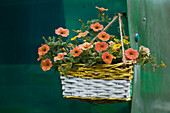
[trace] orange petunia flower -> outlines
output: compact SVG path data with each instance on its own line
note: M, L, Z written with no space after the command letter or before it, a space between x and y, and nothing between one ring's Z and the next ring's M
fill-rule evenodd
M103 51L107 49L108 48L108 44L105 42L97 42L95 46L97 51Z
M136 59L129 59L126 55L125 58L127 61L132 61L132 63L136 63L137 62ZM123 62L123 57L122 60Z
M137 50L132 50L134 49L130 48L126 50L125 53L128 59L134 59L138 58L138 54L139 54Z
M113 57L110 53L109 55L109 52L106 52L102 54L102 58L105 63L110 64L111 64Z
M98 34L98 38L103 41L108 41L110 37L110 35L105 32L101 32Z
M73 54L73 57L77 57L83 52L80 47L76 47L72 50L70 50L70 54L74 53Z
M58 53L58 54L55 58L54 56L54 61L61 60L65 57L63 56L68 54L65 52L63 53Z
M64 29L61 27L57 28L59 29L55 29L55 34L59 35L63 37L67 37L69 34L69 30L68 29Z
M77 37L79 38L82 37L86 36L89 32L90 31L86 31L82 33L79 33Z
M102 7L100 8L96 6L95 8L99 9L99 13L101 13L103 11L107 11L109 10Z
M50 49L48 45L46 44L44 44L44 45L38 48L38 53L41 57L41 55L45 55Z
M80 48L84 50L88 50L89 48L93 48L93 45L90 43L86 42L78 46L80 47Z
M45 71L50 70L52 66L52 63L50 59L45 59L47 60L44 60L41 62L41 66L44 72Z
M98 31L103 29L103 25L102 25L97 22L98 23L92 24L91 23L90 28L94 30L95 32L99 32Z

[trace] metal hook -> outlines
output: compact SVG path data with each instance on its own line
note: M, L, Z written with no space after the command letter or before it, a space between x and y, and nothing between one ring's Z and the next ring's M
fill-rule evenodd
M139 40L139 35L136 31L135 38L135 42L138 42Z

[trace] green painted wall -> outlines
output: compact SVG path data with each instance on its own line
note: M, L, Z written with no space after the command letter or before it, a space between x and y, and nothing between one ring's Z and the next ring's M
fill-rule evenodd
M104 7L110 9L107 13L112 17L118 12L126 12L126 0L109 0L105 1L99 0L0 0L0 12L1 16L0 21L0 49L1 47L0 61L0 113L130 113L130 103L127 102L114 104L102 105L98 104L97 106L91 104L65 99L62 96L60 81L58 73L54 73L54 71L43 72L40 67L36 59L38 58L37 49L40 45L40 43L43 43L42 36L54 36L54 29L60 26L69 28L70 30L73 28L79 28L80 24L78 22L79 17L84 21L89 20L87 19L97 18L97 14L98 10L94 6ZM118 23L115 23L109 31L118 33L119 29L117 28ZM128 21L124 20L126 27ZM127 26L126 28L126 34L127 32ZM71 34L72 37L75 34Z
M167 68L160 68L154 72L152 71L152 67L148 65L147 64L145 70L143 69L138 69L138 75L135 76L134 86L135 84L134 92L132 108L132 113L169 113L170 111L170 107L169 109L170 103L170 92L169 87L170 87L169 83L170 79L170 69L169 71L170 62L169 58L170 56L169 52L170 48L170 30L169 32L170 25L170 21L169 23L170 17L169 13L170 11L170 1L168 0L127 0L128 11L129 27L131 42L131 44L133 48L137 48L142 45L143 45L150 48L151 52L151 54L157 57L157 60L159 64L162 60L166 62ZM138 32L140 37L139 43L137 45L135 41L134 42L134 37L136 32ZM143 21L144 16L146 19L146 21Z

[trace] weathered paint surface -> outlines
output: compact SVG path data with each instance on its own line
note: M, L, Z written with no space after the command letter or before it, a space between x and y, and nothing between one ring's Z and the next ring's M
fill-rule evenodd
M153 72L151 66L147 65L145 69L141 69L141 70L142 71L138 72L138 77L136 74L136 79L134 79L134 85L136 85L136 87L134 87L134 92L132 104L132 113L169 113L170 111L170 89L169 91L170 83L169 85L170 77L170 72L169 68L170 64L170 59L169 61L170 55L169 51L170 49L170 15L169 16L170 8L170 1L168 0L127 0L128 12L129 27L131 43L131 46L136 49L140 46L143 45L150 48L151 52L151 54L157 57L158 64L163 60L167 66L167 68L160 68ZM135 42L135 36L136 32L138 33L140 38L138 43Z

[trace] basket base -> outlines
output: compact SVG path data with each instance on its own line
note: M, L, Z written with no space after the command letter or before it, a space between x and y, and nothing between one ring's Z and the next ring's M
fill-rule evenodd
M93 103L98 103L102 104L113 103L122 102L131 101L131 98L103 98L89 97L84 97L70 96L64 96L64 98L72 99L75 100L79 100L84 102Z

